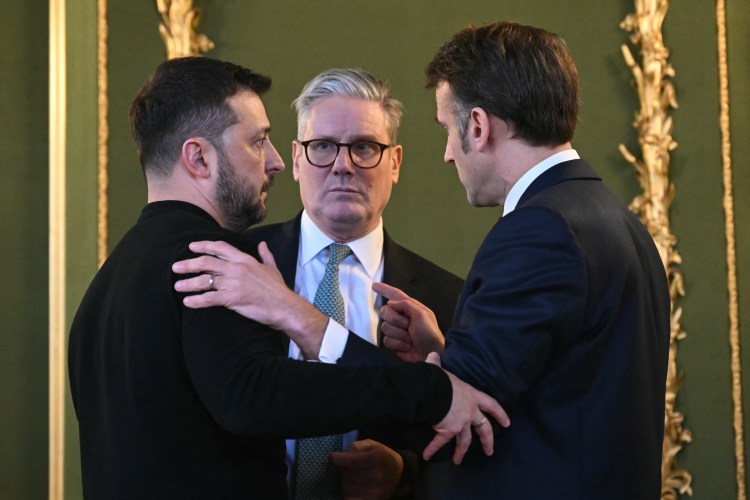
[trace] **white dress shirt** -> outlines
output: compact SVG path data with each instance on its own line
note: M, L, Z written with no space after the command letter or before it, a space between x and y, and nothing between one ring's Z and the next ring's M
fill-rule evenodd
M344 300L346 325L341 325L330 319L324 336L319 356L320 362L335 363L343 353L347 340L349 331L372 343L377 344L377 329L382 298L371 290L373 282L382 281L384 268L383 244L384 238L382 218L377 227L371 232L362 238L346 243L352 251L339 265L339 285ZM313 303L318 286L324 275L329 253L326 247L335 242L319 229L310 218L306 211L303 211L297 261L294 291L309 302ZM290 473L293 469L296 444L296 440L287 440L287 463ZM294 342L290 342L289 357L295 359L303 359L300 349ZM344 447L357 438L357 430L344 434Z
M503 216L513 211L516 207L518 202L531 183L543 173L549 169L560 163L580 158L576 150L570 149L552 155L539 163L530 169L513 185L506 198L503 210Z

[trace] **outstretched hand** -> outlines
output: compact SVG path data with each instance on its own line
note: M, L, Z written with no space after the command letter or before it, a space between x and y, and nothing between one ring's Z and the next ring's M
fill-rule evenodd
M183 302L189 308L201 308L217 306L227 307L249 318L278 328L279 319L276 308L270 306L277 303L278 299L294 294L286 286L272 256L264 242L259 247L260 261L223 241L202 241L189 244L192 252L206 255L178 262L171 267L176 274L204 273L197 276L175 282L175 290L182 292L203 292L184 297Z
M381 307L380 316L382 320L381 327L383 334L383 345L404 361L424 361L430 352L442 352L444 347L444 339L433 311L423 304L400 290L384 283L374 283L372 289L377 293L388 299L388 303Z
M492 427L489 423L486 414L497 421L501 426L506 428L510 426L510 420L504 409L492 398L486 394L473 388L450 373L446 371L450 379L453 389L453 398L449 412L440 422L433 427L437 434L424 450L423 458L428 461L435 453L452 439L456 437L456 444L453 456L453 464L460 464L472 441L472 428L480 440L484 453L489 456L494 453L494 437ZM426 362L441 366L439 354L435 353L429 353Z
M285 332L302 350L307 359L317 359L323 334L328 323L328 317L287 287L265 242L258 246L260 261L223 241L201 241L191 243L189 247L192 252L206 255L177 262L171 267L176 274L198 274L198 276L177 281L174 288L180 292L203 292L184 297L183 304L190 308L200 308L223 306L248 318Z

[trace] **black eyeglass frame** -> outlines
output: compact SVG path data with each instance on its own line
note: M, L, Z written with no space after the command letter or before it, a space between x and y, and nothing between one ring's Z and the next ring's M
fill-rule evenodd
M369 169L377 167L381 162L385 150L395 146L391 144L383 144L376 141L367 140L357 141L350 143L338 143L328 139L311 139L304 141L297 141L303 146L305 153L305 157L310 164L318 168L328 168L334 164L340 152L341 146L346 146L352 164L361 169ZM337 149L336 154L331 162L325 165L319 165L311 161L307 149L309 144L318 141L327 142L336 146ZM359 165L355 160L352 154L351 146L362 143L365 143L377 145L380 149L380 155L377 162L373 165L367 167Z

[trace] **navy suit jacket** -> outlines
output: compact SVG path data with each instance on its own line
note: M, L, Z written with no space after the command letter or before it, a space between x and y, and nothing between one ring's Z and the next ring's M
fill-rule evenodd
M458 304L454 324L446 334L446 348L442 356L444 368L498 400L510 414L512 424L507 430L495 427L494 456L486 457L473 448L459 467L444 462L429 468L426 498L435 499L640 499L660 499L665 386L670 328L670 303L666 274L654 242L638 218L618 201L583 159L558 164L538 177L524 193L516 209L497 222L479 248Z

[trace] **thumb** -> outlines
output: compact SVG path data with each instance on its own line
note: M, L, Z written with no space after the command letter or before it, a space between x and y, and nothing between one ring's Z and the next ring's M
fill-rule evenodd
M276 265L274 257L272 253L268 247L266 242L262 241L258 246L258 252L260 259L263 264L268 265L273 268L277 270L277 265Z
M351 467L353 462L356 459L353 457L351 452L344 451L342 452L330 452L329 458L336 467L345 469Z
M348 445L344 451L349 452L361 452L366 451L372 447L370 440L360 440L358 441L354 441L348 444Z
M426 358L426 362L432 364L436 365L440 367L441 366L441 362L440 355L436 352L430 352Z

